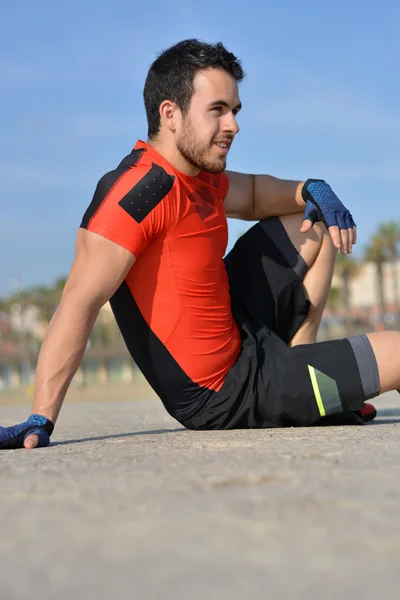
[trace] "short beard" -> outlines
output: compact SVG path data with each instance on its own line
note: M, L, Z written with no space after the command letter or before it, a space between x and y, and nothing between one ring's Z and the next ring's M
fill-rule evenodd
M185 120L184 123L184 127L180 136L177 141L177 148L181 154L191 165L200 170L215 174L222 173L226 168L226 159L221 159L220 163L208 161L205 155L207 151L199 147L199 144L197 143L196 136L191 126L189 121Z

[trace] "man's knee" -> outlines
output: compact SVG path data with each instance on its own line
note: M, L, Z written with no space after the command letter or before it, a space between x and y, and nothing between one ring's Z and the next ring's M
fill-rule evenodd
M288 234L298 236L303 239L305 238L309 238L317 242L317 241L321 242L324 234L327 231L325 227L322 222L316 222L313 226L308 232L304 233L300 232L300 229L303 223L304 219L304 214L301 210L301 212L292 213L284 215L279 216L279 218L288 233Z
M326 229L322 223L316 223L308 232L304 233L300 231L301 226L303 222L303 212L280 216L279 218L291 242L308 266L311 266L320 252L325 236Z

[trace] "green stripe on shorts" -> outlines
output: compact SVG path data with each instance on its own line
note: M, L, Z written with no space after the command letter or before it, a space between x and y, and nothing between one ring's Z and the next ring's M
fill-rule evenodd
M337 385L335 380L311 366L308 365L313 390L321 417L324 416L343 412L343 409L338 390Z

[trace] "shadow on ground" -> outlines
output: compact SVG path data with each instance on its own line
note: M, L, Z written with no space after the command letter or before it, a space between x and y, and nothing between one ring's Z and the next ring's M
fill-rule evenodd
M145 435L152 435L170 433L185 431L186 429L182 427L182 428L169 429L153 430L123 433L119 434L113 434L109 435L67 440L61 442L57 442L51 443L51 446L60 446L78 443L96 441L100 441L108 439L115 439L127 437L131 437Z

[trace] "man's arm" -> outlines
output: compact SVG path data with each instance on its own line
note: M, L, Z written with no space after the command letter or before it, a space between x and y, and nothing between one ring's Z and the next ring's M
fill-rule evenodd
M281 216L287 214L304 211L304 220L300 230L303 234L309 231L315 222L322 221L329 232L335 246L344 254L352 251L352 245L356 243L356 227L351 214L342 203L327 183L321 180L308 179L306 182L281 179L266 175L253 175L227 171L229 186L228 192L224 204L227 216L244 220L261 220L274 216Z
M127 250L105 238L94 233L80 229L77 238L75 259L58 307L52 319L40 352L36 374L33 413L43 415L54 423L58 416L69 385L81 361L92 329L100 309L116 291L135 262L135 257ZM32 435L25 440L25 447L35 447L37 443L37 436Z
M257 175L245 174L232 171L226 171L229 181L229 189L224 204L227 215L229 217L245 220L262 220L269 217L299 212L305 209L305 203L301 194L303 182L281 179L267 175Z

